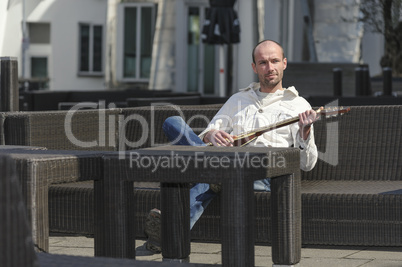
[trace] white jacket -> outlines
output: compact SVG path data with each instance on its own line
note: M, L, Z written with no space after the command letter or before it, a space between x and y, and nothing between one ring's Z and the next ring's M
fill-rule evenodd
M293 117L311 108L310 104L302 97L300 97L297 91L294 87L290 87L284 90L277 90L264 104L260 102L256 92L260 87L259 83L251 83L248 87L231 96L214 117L207 127L199 136L202 140L208 131L213 129L222 130L233 135L237 135ZM313 126L307 140L303 140L300 136L298 122L267 132L248 144L248 146L287 147L295 147L300 148L300 158L301 156L300 168L305 171L309 171L315 166L317 159L317 148L315 144Z

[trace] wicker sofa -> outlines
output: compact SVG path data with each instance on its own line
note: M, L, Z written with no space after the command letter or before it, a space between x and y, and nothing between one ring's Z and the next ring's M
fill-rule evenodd
M402 128L402 106L353 106L348 114L339 119L323 119L315 123L315 137L319 152L319 160L315 168L309 172L302 172L302 244L346 245L402 246L402 146L400 135ZM112 111L114 115L107 113L106 117L116 116L115 124L106 124L116 130L115 135L105 135L115 141L115 146L109 146L86 148L110 151L154 146L166 144L167 140L160 127L166 118L173 115L181 115L197 132L202 130L222 105L213 105L170 107L160 106L119 109ZM50 231L93 234L93 189L92 180L78 183L57 183L49 186L49 224ZM62 147L57 147L58 142L50 142L46 137L53 132L54 125L49 118L51 114L64 114L60 111L36 113L23 112L4 115L4 136L5 144L39 146L54 149L78 149L74 144L69 147L68 142L61 142ZM199 240L218 241L220 237L219 224L220 202L219 197L214 200L194 227L191 233L193 239ZM137 209L137 237L144 237L142 229L145 217L149 209L160 206L158 184L142 183L135 184ZM266 231L271 223L269 213L258 207L270 205L270 193L259 193L255 192L256 208L256 242L269 244L271 240L271 233ZM82 140L92 140L99 135L99 128L88 126L89 121L87 116L75 117L78 129L89 131ZM152 130L144 134L144 127ZM22 137L17 129L24 129ZM35 120L27 118L37 116ZM84 113L93 111L79 111Z

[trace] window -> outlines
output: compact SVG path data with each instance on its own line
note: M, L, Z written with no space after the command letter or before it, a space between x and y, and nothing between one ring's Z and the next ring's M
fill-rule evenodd
M123 4L123 17L122 26L123 30L122 61L122 78L125 80L146 80L150 78L150 75L153 39L155 23L156 18L155 17L156 10L155 5L142 3Z
M34 78L47 78L48 75L47 70L47 58L45 57L32 57L31 60L31 77Z
M50 23L34 23L30 22L28 24L29 38L30 44L50 44Z
M215 53L216 47L213 45L203 44L201 38L201 33L206 10L203 6L191 6L188 8L187 25L187 84L186 88L188 92L199 92L203 94L215 94L215 89L214 85L215 81L215 74L217 71L215 61Z
M31 57L31 78L29 87L31 91L32 90L48 89L48 61L47 57Z
M96 25L80 23L79 28L79 73L82 74L97 75L102 74L103 68L102 69L103 59L103 25Z

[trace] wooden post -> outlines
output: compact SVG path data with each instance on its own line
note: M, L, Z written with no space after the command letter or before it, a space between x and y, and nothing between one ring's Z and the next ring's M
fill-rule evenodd
M19 95L18 74L18 63L17 58L13 57L0 57L0 111L6 112L7 111L19 111Z

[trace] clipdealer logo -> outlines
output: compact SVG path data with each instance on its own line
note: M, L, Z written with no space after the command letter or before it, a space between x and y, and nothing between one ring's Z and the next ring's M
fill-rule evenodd
M105 101L99 101L99 103L85 102L79 103L74 106L68 111L64 121L64 127L66 135L69 141L76 146L84 148L98 147L112 147L116 146L116 141L118 140L118 151L123 152L128 147L133 149L141 147L149 141L151 146L169 145L166 143L155 143L156 131L161 131L161 129L154 129L156 106L163 105L168 105L172 108L177 111L179 116L185 117L183 112L179 106L167 103L159 103L151 105L151 114L150 121L138 114L132 114L126 117L121 114L117 115L116 114L106 115L106 108L112 109L116 107L112 102L106 107ZM99 123L98 134L96 139L89 141L83 141L78 139L73 132L73 118L77 111L87 108L97 110ZM339 124L337 120L330 122L326 122L326 136L325 151L318 150L318 158L323 161L333 166L337 166L339 161L338 155L339 147ZM140 138L135 141L128 140L126 136L126 127L130 121L139 125L141 134ZM205 120L206 125L211 121L204 115L194 115L186 121L189 125L193 120L198 119ZM325 105L325 108L338 107L338 99ZM119 153L119 158L124 160L126 153ZM116 133L116 124L120 125L119 126ZM180 133L179 139L185 133ZM213 160L209 163L213 166ZM193 129L196 130L204 130L202 129ZM117 133L118 139L115 137ZM106 131L106 124L108 127Z
M336 119L336 121L330 122L326 122L326 141L325 146L326 150L323 152L318 150L318 158L323 161L333 166L337 166L339 162L339 123ZM338 107L339 103L339 100L335 100L325 105L325 109L330 109L334 107Z

